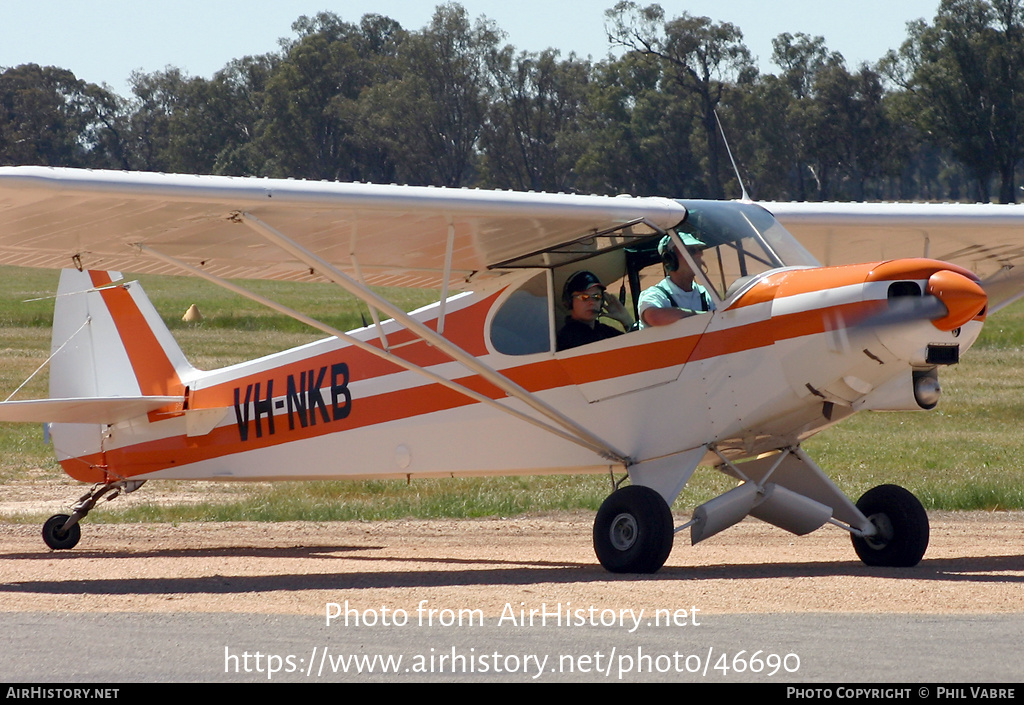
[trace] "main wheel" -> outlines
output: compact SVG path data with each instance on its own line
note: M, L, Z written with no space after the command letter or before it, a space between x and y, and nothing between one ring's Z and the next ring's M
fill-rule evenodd
M926 551L929 539L929 522L924 508L914 495L904 488L894 485L880 485L866 492L857 503L857 507L879 530L874 536L868 537L851 536L856 553L865 564L870 566L911 567L918 564Z
M43 524L42 531L43 539L47 546L55 550L71 549L79 542L81 535L81 527L77 522L67 530L61 530L65 523L70 519L69 515L59 514L51 517Z
M644 486L631 485L613 492L602 504L595 519L593 532L594 548L600 562L607 570L617 573L653 573L660 569L671 551L674 537L672 515L667 503L656 491Z

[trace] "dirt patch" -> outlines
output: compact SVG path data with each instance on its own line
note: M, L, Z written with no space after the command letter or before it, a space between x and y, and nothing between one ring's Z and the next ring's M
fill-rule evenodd
M2 485L2 497L0 501L0 521L33 515L68 514L78 498L90 490L92 486L62 476L57 479L24 477ZM144 495L128 494L132 498L143 496L147 505L175 505L228 503L237 499L245 492L266 487L269 483L254 482L241 484L188 481L164 481L144 484ZM108 506L114 511L127 506L119 501ZM97 506L104 509L109 508L105 501L101 501Z
M619 576L606 573L595 561L590 539L592 516L588 513L487 520L307 523L141 524L84 524L81 544L71 551L51 552L43 544L37 526L0 523L0 611L49 611L244 612L274 614L323 614L326 602L348 602L360 608L415 610L422 600L438 608L472 608L494 617L508 604L530 608L562 602L581 607L684 609L695 607L706 613L861 612L938 613L1003 613L1024 611L1024 513L931 513L932 539L924 561L915 569L870 569L857 560L845 531L829 526L800 538L750 519L692 548L683 532L664 569L652 576Z

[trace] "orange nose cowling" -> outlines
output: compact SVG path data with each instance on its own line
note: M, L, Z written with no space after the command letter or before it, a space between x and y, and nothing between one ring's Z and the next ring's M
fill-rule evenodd
M956 272L948 270L941 270L931 275L928 280L927 293L935 296L941 300L948 310L947 316L932 321L936 328L943 331L951 331L984 314L987 303L987 295L978 283Z

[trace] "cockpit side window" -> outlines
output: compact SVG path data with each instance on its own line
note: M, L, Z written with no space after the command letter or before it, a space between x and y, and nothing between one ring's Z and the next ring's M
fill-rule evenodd
M529 279L506 299L492 318L490 329L490 339L495 350L506 355L523 355L551 351L550 311L548 277L545 271Z

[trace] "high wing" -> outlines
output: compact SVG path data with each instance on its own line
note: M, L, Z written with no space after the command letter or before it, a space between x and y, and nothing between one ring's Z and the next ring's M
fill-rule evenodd
M597 233L633 226L649 234L675 226L686 216L684 206L663 198L625 198L323 182L82 170L42 167L0 167L0 263L34 267L120 270L141 273L181 273L180 269L142 253L142 245L219 277L306 280L316 279L309 266L245 226L254 222L266 224L338 269L357 270L368 285L442 288L485 273L490 267Z
M903 258L924 257L953 263L966 267L981 277L990 302L989 311L993 312L1024 295L1024 249L1024 205L974 204L862 203L775 203L761 203L824 265L834 265Z

